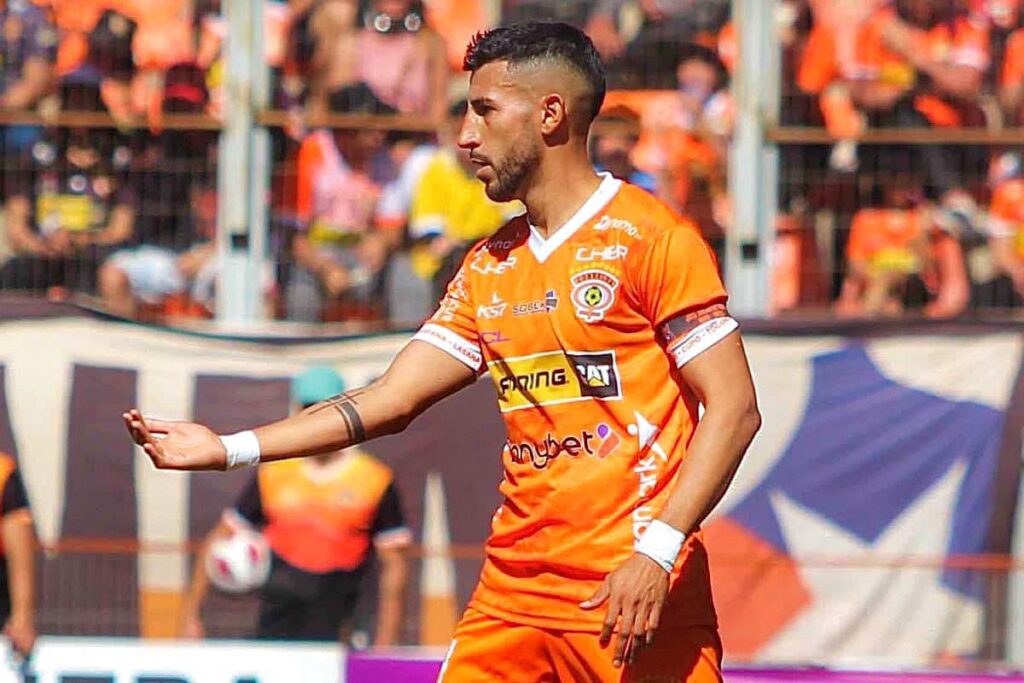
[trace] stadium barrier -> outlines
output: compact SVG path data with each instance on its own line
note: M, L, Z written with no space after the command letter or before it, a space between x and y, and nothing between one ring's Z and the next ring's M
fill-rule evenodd
M1022 662L1024 599L1018 562L1024 543L1017 507L1024 400L1020 373L1024 327L1011 324L843 323L826 320L798 324L745 322L747 344L765 423L727 496L705 528L723 637L733 662L855 664L882 667ZM355 387L374 379L408 337L408 333L360 337L231 336L191 333L100 319L71 306L42 307L0 297L0 449L17 455L47 553L42 557L39 622L42 633L172 637L190 563L188 548L210 528L252 475L245 472L185 475L155 471L126 438L118 416L129 405L160 417L197 419L224 433L278 418L288 412L288 378L311 362L331 363ZM498 504L499 458L505 438L489 382L483 381L432 408L404 433L367 443L364 448L394 467L410 525L424 546L412 573L402 642L443 646L475 583L489 518ZM206 624L212 637L237 637L251 632L253 599L210 601ZM372 581L368 581L366 627L372 627ZM108 539L106 548L86 539Z

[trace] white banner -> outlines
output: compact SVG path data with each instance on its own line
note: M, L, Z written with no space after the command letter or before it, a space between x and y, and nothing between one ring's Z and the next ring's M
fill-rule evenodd
M345 654L339 646L299 643L265 644L233 641L171 642L89 638L45 637L40 640L30 668L33 683L64 683L69 680L86 678L93 683L343 683ZM0 679L2 683L21 680L8 665ZM11 662L9 654L3 661Z

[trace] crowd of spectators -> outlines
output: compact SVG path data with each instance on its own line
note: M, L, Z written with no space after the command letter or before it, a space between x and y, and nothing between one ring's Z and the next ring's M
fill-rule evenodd
M824 127L834 141L826 146L784 146L780 243L791 250L779 279L791 283L779 308L832 304L839 314L853 316L893 316L911 312L932 317L950 317L978 309L1018 307L1024 290L1021 210L1013 194L1021 192L1021 149L999 143L999 134L1019 128L1024 110L1024 22L1020 0L813 0L789 4L785 51L783 125ZM993 143L956 135L962 128L991 131ZM894 129L915 129L915 140L909 145ZM877 129L892 132L882 145L871 139ZM808 249L799 247L802 240L815 243Z
M463 47L476 30L495 23L535 18L568 21L586 29L606 60L611 90L591 143L595 167L632 181L694 218L721 256L732 218L727 163L734 111L729 84L741 47L725 0L264 0L264 53L272 75L272 108L286 113L284 126L272 129L271 260L264 287L269 314L296 321L379 320L411 325L428 313L468 247L521 208L489 202L455 140L464 105ZM783 146L774 299L776 311L813 307L850 315L897 315L911 308L942 318L986 306L1018 306L1024 291L1024 167L1020 150L992 144L944 144L944 134L961 127L1014 128L1024 119L1024 23L1019 0L776 0L776 27L783 45L783 126L825 128L832 142ZM68 113L59 127L7 118L0 128L4 217L0 243L0 288L61 295L84 293L120 315L212 315L216 280L217 132L164 126L171 114L200 114L215 121L224 114L222 47L229 31L218 0L0 0L0 112ZM395 129L324 127L332 114L405 115L426 125ZM876 144L872 130L910 127L934 132L932 144ZM71 115L107 113L114 124L99 126Z

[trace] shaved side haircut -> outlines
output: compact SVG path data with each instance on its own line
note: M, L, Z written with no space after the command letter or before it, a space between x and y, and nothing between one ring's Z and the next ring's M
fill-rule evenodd
M464 71L474 72L489 63L503 61L508 63L511 68L552 63L558 64L578 74L587 85L587 103L585 124L589 125L597 116L602 106L606 91L605 72L599 55L589 36L569 24L558 22L524 22L496 28L478 33L469 44L463 66Z

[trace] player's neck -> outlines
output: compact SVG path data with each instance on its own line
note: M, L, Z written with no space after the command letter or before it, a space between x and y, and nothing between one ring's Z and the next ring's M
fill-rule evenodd
M587 158L583 156L582 160L578 158L562 164L551 163L539 170L532 187L523 199L530 223L547 239L567 222L594 193L601 183L601 178L596 173Z

